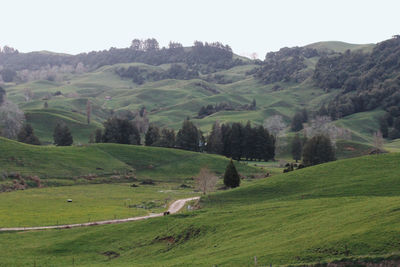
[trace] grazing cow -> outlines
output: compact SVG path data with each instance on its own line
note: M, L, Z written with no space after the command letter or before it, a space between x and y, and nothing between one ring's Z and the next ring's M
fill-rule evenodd
M169 213L171 212L167 211L162 214L165 216L171 214Z

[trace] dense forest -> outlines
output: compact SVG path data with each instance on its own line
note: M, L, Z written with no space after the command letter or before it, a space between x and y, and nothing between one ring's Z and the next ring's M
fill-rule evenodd
M366 111L381 107L388 110L392 107L399 107L400 103L400 36L394 36L393 38L377 44L373 49L372 53L368 54L357 51L353 52L347 51L343 54L321 57L316 66L313 79L318 86L326 90L339 90L338 96L328 104L327 111L332 118L340 118L354 113Z

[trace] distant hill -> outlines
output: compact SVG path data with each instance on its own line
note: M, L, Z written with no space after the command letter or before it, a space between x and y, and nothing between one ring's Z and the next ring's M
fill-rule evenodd
M70 124L76 143L88 143L90 132L102 127L102 123L111 116L127 116L132 120L139 109L145 108L151 123L178 130L185 118L189 117L205 133L209 132L213 123L217 120L223 123L250 121L259 126L271 115L280 115L288 126L296 111L305 108L309 111L310 115L327 115L335 119L347 118L345 127L355 134L355 140L369 145L373 131L378 129L378 118L384 114L379 111L394 107L399 91L396 80L399 69L396 64L398 41L394 38L375 44L360 45L334 41L314 43L303 47L283 48L276 52L268 53L264 61L247 59L234 55L229 47L219 43L211 44L198 43L192 47L175 47L144 51L131 48L111 49L72 56L55 54L46 52L2 55L4 66L15 67L14 80L3 84L9 99L19 105L27 114L27 121L33 125L43 143L52 143L52 131L58 119ZM350 115L362 112L373 112L380 115L370 118L375 121L369 125L353 123ZM199 110L208 105L223 105L227 107L206 116L199 116ZM86 104L89 99L92 104L92 125L85 125ZM256 108L251 110L244 108L256 100ZM44 103L48 102L48 111L44 110Z
M344 42L336 41L326 41L322 42L318 42L307 45L304 47L309 48L316 49L322 52L332 53L343 53L347 50L351 50L352 51L356 50L360 50L364 52L371 52L375 44L353 44Z

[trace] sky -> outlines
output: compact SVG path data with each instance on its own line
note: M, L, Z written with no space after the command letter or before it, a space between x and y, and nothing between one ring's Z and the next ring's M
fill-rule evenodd
M46 50L74 54L96 50L103 50L112 47L128 47L132 39L156 38L162 46L167 46L170 41L177 41L188 47L196 40L212 42L217 41L230 45L235 53L242 55L256 53L263 59L268 51L276 51L283 47L301 46L315 42L335 40L353 43L374 43L382 41L400 33L400 0L334 0L215 0L109 0L12 0L1 1L0 30L0 46L9 45L23 52Z

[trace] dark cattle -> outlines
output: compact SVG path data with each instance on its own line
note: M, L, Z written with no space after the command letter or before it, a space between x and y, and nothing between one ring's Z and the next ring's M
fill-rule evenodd
M165 216L171 214L169 213L171 212L167 211L162 214Z

